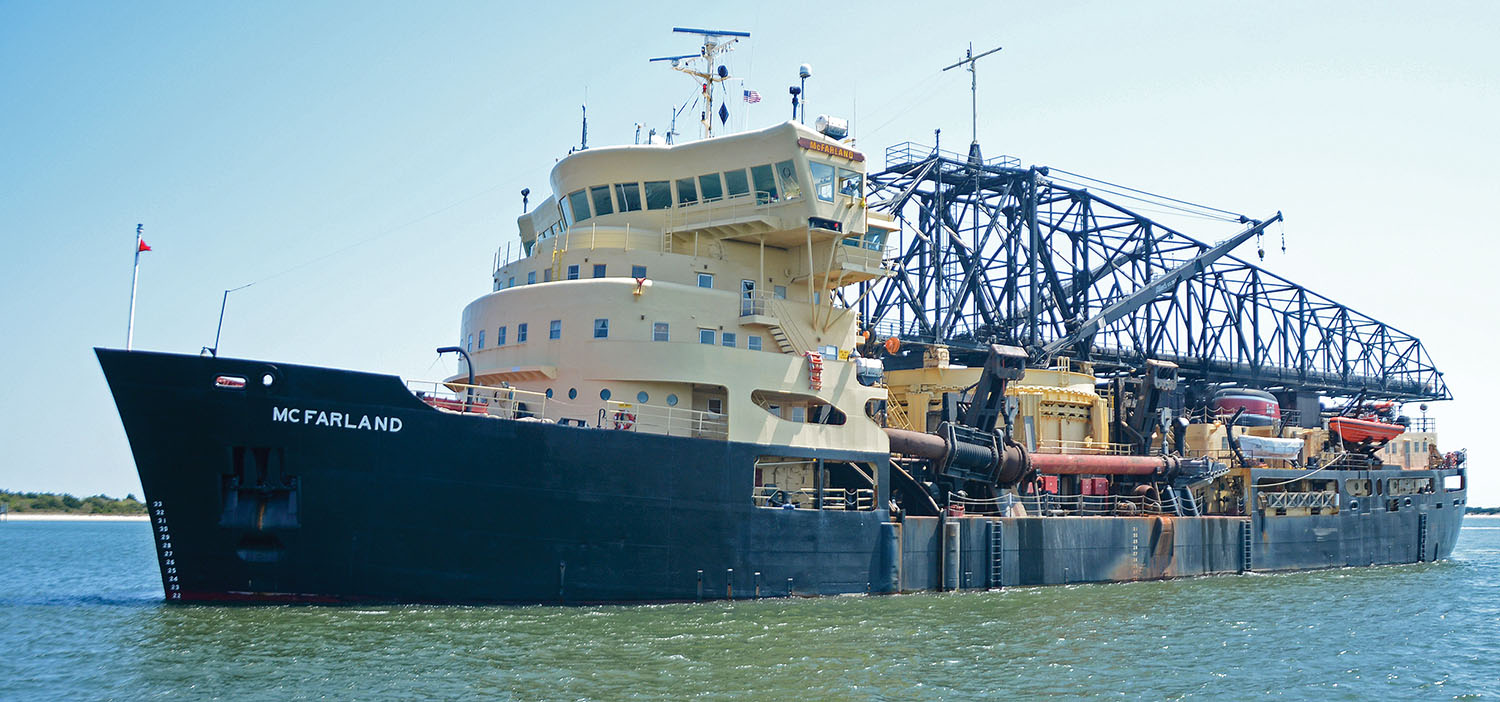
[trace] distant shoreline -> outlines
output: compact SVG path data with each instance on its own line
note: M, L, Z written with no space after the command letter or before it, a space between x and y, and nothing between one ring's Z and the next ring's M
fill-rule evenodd
M0 521L67 522L139 521L148 521L148 515L75 514L55 513L9 512L0 517Z

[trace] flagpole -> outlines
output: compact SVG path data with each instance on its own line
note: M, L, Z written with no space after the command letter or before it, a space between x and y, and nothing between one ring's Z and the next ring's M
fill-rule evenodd
M142 225L138 223L134 245L134 260L130 304L129 321L127 329L127 340L126 351L131 350L133 341L133 327L138 278L140 246L142 238Z

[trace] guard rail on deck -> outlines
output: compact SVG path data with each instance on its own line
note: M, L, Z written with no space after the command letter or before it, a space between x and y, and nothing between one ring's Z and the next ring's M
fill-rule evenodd
M1128 444L1057 440L1047 439L1037 443L1035 453L1050 454L1080 454L1103 455L1133 455L1134 447Z
M1103 495L1057 495L1047 494L1025 495L1003 495L999 497L982 499L950 494L949 505L962 505L966 514L1018 517L1105 516L1179 515L1179 506L1174 496L1170 495L1162 499L1153 499L1143 496Z
M605 407L599 411L599 427L673 436L719 439L728 439L727 415L688 409L636 403L605 401Z
M594 403L558 400L541 393L514 388L412 380L406 385L420 400L442 412L516 420L566 424L610 430L635 431L653 434L728 440L727 415L658 405L604 401Z
M920 163L933 156L935 152L934 148L911 142L904 142L888 147L885 152L885 166L889 169ZM1017 158L1006 155L1000 155L981 162L986 166L1001 168L1020 168L1020 162ZM937 150L936 153L946 160L966 162L970 159L968 155L945 150Z
M1339 503L1339 494L1334 491L1318 491L1316 492L1257 492L1257 501L1262 509L1274 510L1281 509L1325 509L1336 508Z
M814 509L817 503L817 490L812 488L792 489L784 489L768 486L757 486L752 493L753 504L758 507L786 509ZM874 509L875 499L875 490L866 488L850 490L839 488L824 488L823 493L823 504L822 509L836 511L868 511Z
M714 226L726 226L761 219L770 221L772 208L783 202L778 199L773 199L768 191L756 191L747 193L697 201L688 205L679 204L662 211L666 214L664 231L668 233L685 231Z

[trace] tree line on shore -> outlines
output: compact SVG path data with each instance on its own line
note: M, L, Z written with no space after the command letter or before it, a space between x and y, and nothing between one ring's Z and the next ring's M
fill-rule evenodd
M122 498L113 498L103 494L80 498L66 493L51 493L17 492L0 489L0 508L11 513L98 514L105 515L141 515L146 513L145 505L132 494Z

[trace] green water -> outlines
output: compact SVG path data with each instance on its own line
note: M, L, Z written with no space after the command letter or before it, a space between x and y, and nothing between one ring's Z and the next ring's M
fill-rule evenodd
M221 607L164 605L146 523L0 523L0 699L361 699L628 700L633 699L956 700L1000 698L1249 699L1480 699L1500 696L1500 518L1469 518L1451 562L1293 574L1233 576L1162 582L1019 589L991 592L630 607Z

